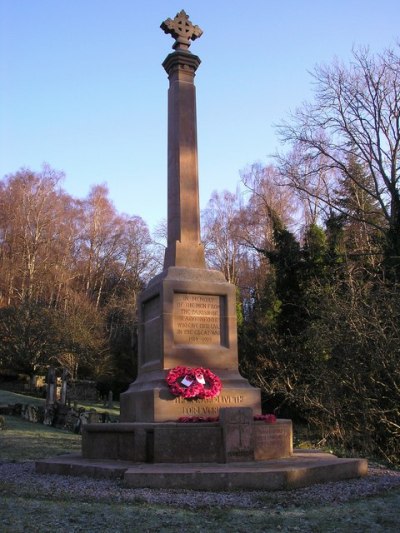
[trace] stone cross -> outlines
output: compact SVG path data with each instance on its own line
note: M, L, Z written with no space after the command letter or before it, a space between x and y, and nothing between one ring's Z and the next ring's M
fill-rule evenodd
M170 34L176 40L173 46L174 49L180 50L185 50L189 48L191 39L193 41L201 36L203 32L197 25L193 25L185 11L181 10L175 17L173 20L169 18L162 22L160 27L166 34Z

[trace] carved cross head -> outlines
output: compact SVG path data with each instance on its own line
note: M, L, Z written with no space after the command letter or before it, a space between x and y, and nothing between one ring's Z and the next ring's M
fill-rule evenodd
M166 34L170 34L175 40L173 47L175 49L181 49L185 50L189 48L192 39L193 41L201 36L203 32L198 26L191 23L188 16L184 10L182 10L177 14L173 20L169 18L162 22L160 27Z

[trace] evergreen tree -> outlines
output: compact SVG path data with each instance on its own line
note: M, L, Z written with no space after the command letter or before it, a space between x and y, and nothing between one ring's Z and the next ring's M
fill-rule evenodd
M342 174L342 178L339 183L339 187L336 193L337 197L336 202L342 214L343 220L344 242L347 254L361 260L366 265L373 266L377 264L377 256L383 252L383 239L384 235L381 230L385 225L381 207L378 201L371 196L370 192L373 186L372 178L363 165L353 153L348 156L346 169Z

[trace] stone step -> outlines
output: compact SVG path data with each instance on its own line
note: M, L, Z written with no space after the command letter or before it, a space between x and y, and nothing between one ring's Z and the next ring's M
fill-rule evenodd
M296 451L290 458L259 462L212 464L199 463L191 464L154 464L104 460L100 461L84 459L80 456L69 455L36 462L36 473L87 476L98 478L123 478L127 487L140 488L210 490L233 490L237 489L258 490L286 490L304 487L318 483L323 483L361 477L367 474L368 464L366 459L343 459L328 453Z

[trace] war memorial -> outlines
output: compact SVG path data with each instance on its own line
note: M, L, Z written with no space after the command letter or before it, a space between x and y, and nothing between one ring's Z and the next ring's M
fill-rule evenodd
M365 475L368 463L362 459L340 459L330 454L293 451L292 421L261 414L261 391L250 385L238 372L236 308L236 288L226 281L222 273L207 269L200 235L199 180L198 176L195 75L201 60L189 50L191 43L202 35L202 30L191 22L183 10L173 19L166 19L160 28L174 39L173 50L162 63L169 80L168 107L168 238L163 271L151 281L141 295L139 303L139 355L137 379L121 397L120 422L108 424L88 424L84 427L81 456L70 455L36 462L36 472L123 478L127 486L134 487L199 489L205 490L240 488L272 490L299 487L319 482L332 481Z

